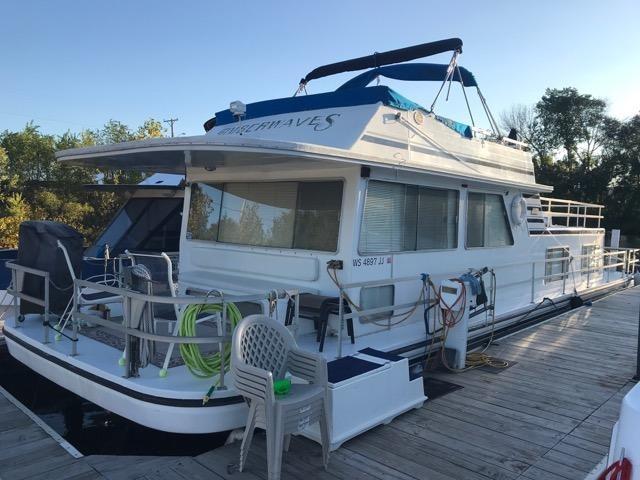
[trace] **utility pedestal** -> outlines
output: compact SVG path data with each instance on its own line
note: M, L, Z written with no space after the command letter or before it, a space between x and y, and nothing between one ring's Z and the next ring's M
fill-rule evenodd
M464 369L466 362L469 321L469 313L474 297L468 284L449 280L445 280L440 284L441 308L446 309L451 308L452 315L458 318L461 309L464 308L462 315L451 328L449 326L444 346L446 349L455 350L455 359L448 361L450 367L456 369ZM460 301L456 304L456 299L459 297L463 288L466 289L465 304Z

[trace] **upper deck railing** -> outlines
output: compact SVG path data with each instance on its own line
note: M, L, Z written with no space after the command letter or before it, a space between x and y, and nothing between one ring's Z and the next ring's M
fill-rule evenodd
M595 225L600 228L603 217L602 213L603 205L546 197L540 197L541 207L542 213L550 219L550 226L559 225L587 228L586 227ZM563 223L557 224L553 223L553 219L559 219Z

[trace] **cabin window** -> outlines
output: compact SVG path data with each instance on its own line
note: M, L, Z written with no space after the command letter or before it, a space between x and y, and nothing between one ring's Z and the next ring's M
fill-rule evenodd
M365 287L360 290L360 306L361 310L366 310L390 306L394 305L394 285L382 285L384 286ZM371 314L367 314L359 318L360 322L363 323L380 320L387 320L391 318L392 310Z
M592 273L599 267L601 266L601 258L598 246L599 245L594 244L590 245L582 245L581 270L582 274L585 275Z
M466 244L467 247L499 247L511 245L514 243L505 206L501 195L475 192L468 192L468 198Z
M109 245L111 255L118 255L126 250L152 252L157 251L174 252L179 251L179 244L182 216L183 198L146 197L130 199L117 214L109 225L94 244L85 252L87 256L101 257L104 253L105 245Z
M545 257L546 261L545 266L545 283L548 283L565 279L568 277L568 272L570 252L568 247L552 247L547 249Z
M458 191L370 180L367 189L359 247L360 253L384 253L436 249L451 249L457 246Z
M343 183L338 181L324 182L311 182L244 182L220 184L195 183L191 189L191 200L188 224L188 234L191 239L246 245L326 251L336 251L337 247Z

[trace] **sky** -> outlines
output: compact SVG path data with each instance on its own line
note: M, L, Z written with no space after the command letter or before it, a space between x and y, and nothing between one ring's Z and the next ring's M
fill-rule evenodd
M235 100L249 102L293 95L300 78L317 66L373 53L458 36L465 42L459 64L473 72L495 116L517 104L534 104L548 88L576 87L580 91L608 100L610 114L623 119L640 112L640 27L640 1L636 0L434 1L228 1L111 0L102 2L81 0L0 0L0 131L21 129L32 119L44 133L60 134L98 128L112 118L135 128L151 117L162 120L176 117L175 134L197 135L203 132L202 123ZM382 81L412 100L429 107L439 85L416 82ZM470 122L459 86L453 85L449 102L439 99L435 113ZM357 72L313 81L308 86L309 94L333 90ZM469 92L477 124L488 126L473 90ZM447 63L451 55L443 54L423 61Z

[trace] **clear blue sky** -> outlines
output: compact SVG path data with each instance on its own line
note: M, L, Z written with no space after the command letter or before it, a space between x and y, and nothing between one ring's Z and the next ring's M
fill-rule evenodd
M135 127L151 116L160 120L177 116L176 133L201 134L204 121L236 99L246 102L292 95L300 78L315 66L362 55L454 36L462 37L465 47L459 63L473 71L495 115L515 103L534 104L547 87L576 86L580 91L608 99L612 114L623 119L640 111L640 4L638 0L441 1L262 1L248 2L114 0L98 2L75 0L52 1L6 0L0 11L0 130L17 130L32 118L44 133L59 133L97 127L114 118ZM429 106L437 86L413 83L385 82L415 101ZM458 87L449 104L439 103L439 112L466 122L467 118ZM315 81L309 85L310 94L333 89L348 77L343 76ZM448 54L429 60L447 62ZM482 117L476 103L475 117Z

